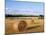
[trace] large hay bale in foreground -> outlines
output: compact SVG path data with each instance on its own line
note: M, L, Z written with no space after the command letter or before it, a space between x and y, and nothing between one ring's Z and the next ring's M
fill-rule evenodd
M26 28L27 24L25 21L20 21L20 23L18 25L19 32L23 32Z

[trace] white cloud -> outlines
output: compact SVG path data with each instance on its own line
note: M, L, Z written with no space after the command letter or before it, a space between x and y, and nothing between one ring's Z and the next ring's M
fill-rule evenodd
M10 14L15 15L21 14L25 15L23 14L28 15L36 15L43 14L43 13L36 11L35 11L31 9L21 9L11 10L7 9L9 10L6 10L6 14Z
M10 8L5 8L7 10Z
M4 9L9 10L12 8L7 8L7 7Z

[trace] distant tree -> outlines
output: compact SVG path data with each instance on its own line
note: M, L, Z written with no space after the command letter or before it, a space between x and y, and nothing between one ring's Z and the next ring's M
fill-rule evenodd
M44 15L40 15L39 18L40 19L44 19Z
M45 17L42 15L40 15L40 17Z

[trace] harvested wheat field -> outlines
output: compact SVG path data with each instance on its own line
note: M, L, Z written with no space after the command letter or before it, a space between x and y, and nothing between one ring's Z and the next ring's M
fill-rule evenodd
M12 33L10 34L15 33L29 33L40 32L44 32L44 19L40 19L39 17L7 17L5 20L5 33Z

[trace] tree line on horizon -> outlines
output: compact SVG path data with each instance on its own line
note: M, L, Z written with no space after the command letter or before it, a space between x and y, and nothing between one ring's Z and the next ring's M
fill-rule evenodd
M5 14L5 17L44 17L44 15L9 15Z

